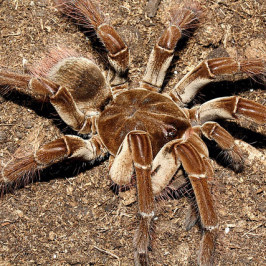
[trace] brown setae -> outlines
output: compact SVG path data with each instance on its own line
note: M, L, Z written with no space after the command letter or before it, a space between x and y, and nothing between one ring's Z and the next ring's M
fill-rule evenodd
M187 225L187 230L197 223L201 230L202 235L198 258L198 265L212 265L218 225L217 217L207 179L212 178L214 173L208 149L201 136L213 141L231 157L237 170L241 168L243 163L243 155L232 135L214 120L221 119L237 120L240 116L264 126L266 122L266 106L238 96L220 97L189 108L193 99L206 84L227 79L229 75L243 77L265 75L265 64L262 59L238 60L228 57L208 59L199 64L180 80L169 93L161 93L165 76L173 58L176 47L180 38L196 28L201 17L201 8L197 2L191 1L172 9L170 25L164 30L151 52L143 78L137 87L129 87L128 72L130 61L129 48L117 32L91 0L56 0L56 7L85 28L94 30L106 49L109 66L107 78L97 65L90 59L65 48L54 49L30 74L19 74L7 69L0 69L0 84L42 100L50 102L62 120L78 134L66 135L42 146L32 153L10 161L4 166L0 175L0 185L3 191L12 186L23 183L26 177L33 177L35 173L63 160L75 158L85 161L94 161L110 157L110 178L120 192L136 187L139 219L139 225L134 238L134 255L135 265L149 265L148 253L152 246L156 213L156 202L166 194L170 197L189 184L193 191L190 195L192 206ZM180 168L183 172L180 178Z

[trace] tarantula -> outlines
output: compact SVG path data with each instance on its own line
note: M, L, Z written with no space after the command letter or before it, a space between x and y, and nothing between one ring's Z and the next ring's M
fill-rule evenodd
M191 215L189 224L191 228L198 220L202 231L198 263L202 265L208 265L212 263L218 219L213 204L212 197L206 180L214 175L207 148L200 135L216 142L223 150L227 151L237 165L242 165L242 154L230 133L212 120L219 119L237 119L242 116L259 124L266 124L266 107L260 104L237 96L217 98L189 109L185 107L206 84L224 79L229 75L257 75L265 73L263 61L258 59L238 61L228 57L205 60L191 71L167 94L160 93L167 70L172 60L177 43L186 31L196 27L201 12L199 6L194 2L189 2L181 7L176 7L171 10L171 25L165 29L155 45L148 60L146 71L138 88L129 88L127 76L129 65L129 51L128 47L113 27L105 20L103 15L90 0L56 0L57 7L65 14L82 23L84 27L93 28L106 49L110 67L107 78L92 60L65 49L55 51L48 56L39 68L35 68L32 75L15 73L8 70L0 69L0 85L8 85L34 97L44 96L53 106L63 121L79 134L89 135L90 139L84 139L79 136L67 135L44 145L33 153L10 161L2 170L0 182L3 187L15 184L30 174L68 158L78 158L85 161L90 161L110 155L110 179L120 187L126 187L136 180L139 215L139 227L134 238L134 257L136 265L147 265L155 215L155 198L172 185L177 176L177 172L182 166L193 189L197 208Z

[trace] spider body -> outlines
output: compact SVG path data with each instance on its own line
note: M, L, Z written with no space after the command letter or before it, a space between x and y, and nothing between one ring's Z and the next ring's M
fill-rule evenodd
M196 27L201 12L199 6L193 1L171 10L171 23L163 32L151 52L143 78L138 88L128 88L129 49L122 39L112 26L105 21L104 17L90 0L57 0L58 8L65 14L75 19L89 29L93 28L107 50L107 56L110 66L107 78L93 61L65 49L58 49L50 53L41 65L33 70L33 74L20 74L4 69L0 69L0 85L12 87L26 94L44 99L51 103L63 121L76 132L91 137L85 140L79 135L66 135L37 148L34 152L12 159L3 167L0 177L0 186L4 188L18 184L33 173L69 158L77 158L84 161L93 161L110 156L110 179L119 186L131 184L133 175L136 179L136 185L139 219L139 225L134 238L134 257L136 265L149 265L148 253L151 249L154 218L156 210L155 198L177 178L177 173L181 166L186 173L186 178L193 190L194 204L187 223L188 230L197 222L202 232L198 261L199 265L212 265L218 221L207 179L213 176L213 169L210 162L208 149L202 139L202 135L218 144L232 159L236 165L242 165L243 161L242 154L231 134L213 120L217 119L229 119L234 120L243 117L262 125L266 124L266 107L253 101L236 96L218 98L190 108L185 108L206 83L224 80L228 76L265 75L264 61L260 59L237 61L228 57L216 58L205 60L184 76L168 94L160 94L165 76L172 60L177 43L186 30ZM180 187L171 186L176 190Z
M49 69L47 73L35 73L38 74L47 76L50 80L63 86L67 86L69 91L74 99L78 107L85 115L91 111L99 112L102 106L106 104L106 100L110 99L110 89L108 84L105 78L100 69L94 62L87 58L76 56L69 56L61 60L56 64ZM72 51L73 55L76 54ZM86 81L90 80L90 82Z
M150 137L153 151L153 156L155 156L158 152L166 143L175 138L180 138L190 126L187 116L183 110L168 97L158 93L139 88L140 89L129 90L118 95L111 104L109 104L101 114L99 118L98 127L98 132L105 145L111 154L115 156L126 135L134 130L140 130L148 133Z

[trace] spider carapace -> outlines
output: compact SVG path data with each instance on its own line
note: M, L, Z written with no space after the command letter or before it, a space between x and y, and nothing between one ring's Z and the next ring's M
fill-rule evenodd
M126 135L132 131L137 130L147 132L150 138L154 157L158 152L166 143L175 138L181 138L184 133L191 125L185 112L179 107L168 97L158 93L139 88L121 93L114 100L114 102L107 106L100 116L98 124L98 132L111 154L116 155L117 151L124 139ZM110 131L110 136L106 136L106 127Z

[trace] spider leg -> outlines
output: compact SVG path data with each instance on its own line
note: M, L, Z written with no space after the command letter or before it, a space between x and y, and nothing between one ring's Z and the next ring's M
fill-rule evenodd
M99 68L89 59L80 57L71 57L69 58L64 58L52 67L47 77L40 77L23 74L19 74L4 70L0 70L0 85L6 85L14 87L19 91L34 97L49 100L65 123L80 133L85 134L92 134L96 132L96 127L95 123L103 105L110 99L110 90L105 78Z
M21 74L13 72L8 70L0 69L0 86L2 86L15 87L17 91L21 92L28 95L36 97L40 97L42 100L46 100L45 96L53 93L55 88L56 88L56 84L44 78L36 78L31 75L27 74ZM10 90L9 88L6 90ZM31 85L34 84L33 86Z
M130 153L130 144L129 135L127 135L124 140L119 149L114 159L112 160L110 169L109 173L111 178L113 182L121 186L130 184L130 182L134 173L134 168L132 156Z
M174 140L164 145L155 157L152 164L152 186L154 195L160 197L164 195L164 189L167 188L172 189L175 196L175 193L179 194L178 190L183 187L187 185L187 180L181 170L181 174L178 170L181 165L181 161L177 159L173 152L173 146L182 141L183 140ZM185 221L185 227L188 232L191 228L195 225L199 218L198 212L195 203L194 196L187 189L185 193L181 196L187 195L190 207L187 213ZM197 141L197 145L198 151L201 151L202 156L205 161L206 159L206 164L209 164L208 159L207 161L208 151L206 145L201 141L196 140L198 137L196 136L195 140ZM173 183L171 181L174 175L176 179L176 174L178 177ZM211 170L209 176L213 176ZM210 165L209 169L212 169Z
M239 80L253 75L265 74L265 64L262 60L258 59L237 61L232 58L226 57L224 58L217 58L206 60L202 62L191 71L183 77L173 89L170 93L171 97L177 101L185 104L190 102L201 89L205 85L211 82L226 80L231 76L234 77L238 76Z
M193 189L199 213L201 226L203 230L203 234L200 247L199 262L200 265L209 265L211 262L214 250L214 246L216 231L215 231L218 221L214 208L211 194L209 188L208 189L207 177L213 177L213 172L212 167L207 158L208 156L208 151L206 146L197 133L192 131L183 139L178 139L167 143L159 152L154 159L152 169L152 183L154 194L159 193L170 180L181 164L187 173ZM195 216L193 221L187 223L187 228L189 231L190 228L197 219Z
M136 265L148 265L148 257L147 252L150 247L151 243L151 239L152 223L154 216L154 198L152 190L151 179L152 149L150 139L146 133L138 133L130 135L132 146L132 155L136 172L137 186L138 196L138 200L140 219L139 229L138 229L134 238L134 242L136 246L135 257L135 261Z
M188 139L188 141L175 146L175 150L176 154L180 159L184 168L187 173L192 186L197 204L200 217L200 221L203 231L200 247L198 261L199 265L211 265L214 251L215 240L216 236L216 228L218 224L218 219L215 212L213 204L212 196L208 186L207 179L209 172L209 164L207 167L201 155L194 146L192 142Z
M110 64L113 68L109 74L109 80L113 94L114 95L122 90L127 89L128 85L126 75L129 65L129 50L127 46L115 29L109 24L96 6L92 1L88 0L73 1L69 0L55 0L61 12L68 16L72 18L76 21L78 25L81 25L85 28L90 29L94 29L97 35L104 45L108 52L108 59Z
M32 174L51 165L64 160L68 158L80 158L81 160L88 161L96 159L104 156L107 152L100 139L97 135L88 140L84 140L76 136L68 135L50 142L44 145L33 153L20 157L16 157L9 162L3 168L0 177L0 186L6 187L10 184L17 183L20 181L27 181L23 178L30 178Z
M200 106L198 106L189 110L190 114L191 120L200 125L208 121L212 121L216 119L238 119L239 117L243 117L252 121L258 124L266 124L266 106L263 105L250 100L245 99L238 96L232 96L230 97L223 97L208 101Z
M171 141L164 145L155 157L152 164L152 183L153 191L154 195L159 195L162 190L169 184L172 178L181 165L182 162L177 158L174 149L175 146L180 144L184 142L184 139L176 139ZM201 155L201 157L204 162L206 166L206 170L208 170L207 176L211 178L213 175L212 167L208 159L207 159L209 155L208 150L205 144L197 134L193 132L193 138L189 138L190 143L194 146Z
M154 216L154 197L152 189L151 180L152 147L148 134L143 131L131 131L126 137L119 150L110 170L110 174L113 181L119 184L125 184L130 181L133 173L133 165L136 173L137 189L138 201L140 221L138 229L134 238L135 252L135 265L148 265L148 250L151 245L151 239L152 223Z
M215 122L205 122L201 127L200 129L204 136L210 140L214 140L220 147L222 149L227 152L227 153L232 159L234 163L233 165L236 171L237 170L238 171L242 169L244 161L243 160L243 156L242 152L235 142L235 141L232 135L217 123Z
M217 119L237 119L241 116L254 122L262 125L266 123L266 108L265 106L250 100L245 99L237 96L232 96L230 97L223 97L212 100L207 102L200 106L195 107L189 110L191 119L193 124L197 124L201 125L200 129L204 136L211 140L214 140L230 157L233 161L232 165L236 171L240 171L243 166L243 157L241 149L237 145L233 136L217 123L215 122L207 122Z
M156 91L160 91L167 71L174 55L174 51L177 43L187 29L196 27L199 16L199 8L194 2L190 2L183 7L176 8L171 10L171 22L169 27L164 30L161 36L158 40L150 55L144 76L140 86L148 90Z

